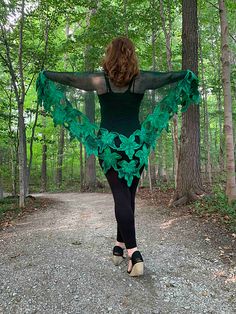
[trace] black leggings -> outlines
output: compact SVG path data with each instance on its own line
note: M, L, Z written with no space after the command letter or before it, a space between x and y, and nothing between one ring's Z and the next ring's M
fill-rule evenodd
M107 179L110 186L112 192L115 205L115 215L117 223L117 241L124 242L127 249L133 248L137 246L136 240L135 225L135 219L134 215L135 209L135 196L139 180L136 176L134 176L132 184L129 188L127 182L124 178L120 179L117 172L111 167L105 175ZM144 168L143 165L140 170L140 176ZM102 160L98 159L101 167L102 167Z

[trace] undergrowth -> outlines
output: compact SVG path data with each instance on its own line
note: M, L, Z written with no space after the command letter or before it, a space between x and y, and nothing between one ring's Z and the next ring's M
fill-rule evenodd
M8 211L15 212L15 214L16 214L20 212L20 209L18 205L18 198L16 197L7 197L5 198L0 200L0 220L4 217L5 213L10 212Z
M228 226L232 232L236 232L236 201L235 201L230 205L228 204L228 200L224 189L226 188L220 184L215 184L212 188L212 193L206 196L200 200L194 202L194 208L196 209L196 213L200 214L205 213L214 214L218 214L219 217L221 221L228 225Z

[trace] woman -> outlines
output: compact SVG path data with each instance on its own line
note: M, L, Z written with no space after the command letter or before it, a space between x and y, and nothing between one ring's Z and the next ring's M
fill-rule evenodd
M40 78L37 83L39 98L44 101L44 108L52 113L57 122L69 128L71 135L77 138L87 145L86 150L97 155L101 166L106 176L113 195L115 206L115 215L117 222L117 240L113 249L113 260L115 265L119 265L124 258L124 249L126 248L128 256L128 272L130 276L138 276L143 275L143 258L137 247L135 229L135 195L141 173L147 164L147 157L149 153L149 148L154 145L158 131L160 136L162 128L154 125L159 123L161 116L154 112L154 116L150 115L141 125L139 121L139 110L145 91L155 89L182 79L184 86L188 85L189 93L185 98L182 93L186 93L186 88L178 89L178 95L182 95L182 100L192 100L190 81L184 81L188 73L192 74L187 78L197 79L191 71L166 72L168 73L145 71L139 70L138 63L133 43L127 37L117 37L108 45L103 63L104 71L88 73L90 72L77 73L43 71L43 75L48 79L55 82L71 86L87 91L96 91L99 99L101 111L101 122L99 130L95 138L93 133L89 131L92 124L79 112L80 119L84 119L84 124L77 133L70 118L62 122L56 117L58 109L48 110L47 103L53 104L52 97L55 94L51 86L48 91L44 79ZM64 116L71 117L72 107L67 106L68 100L66 100ZM168 105L165 109L168 115L165 121L169 119L173 110ZM175 95L171 103L178 104ZM50 97L45 97L48 92ZM195 97L197 92L195 88ZM59 112L62 110L60 106Z

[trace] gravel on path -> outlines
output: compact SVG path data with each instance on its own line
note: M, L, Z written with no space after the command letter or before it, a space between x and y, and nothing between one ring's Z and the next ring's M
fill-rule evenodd
M141 252L144 259L144 275L140 277L130 277L127 273L127 259L119 266L114 266L111 259L112 251L116 238L116 226L113 197L107 193L57 193L55 194L38 194L34 197L45 197L56 200L50 207L37 211L15 220L12 225L0 231L0 314L49 314L132 313L189 314L193 313L224 314L236 314L236 276L235 239L229 234L222 234L220 229L208 222L204 223L198 218L188 214L178 215L166 208L150 205L137 197L135 218L138 248Z

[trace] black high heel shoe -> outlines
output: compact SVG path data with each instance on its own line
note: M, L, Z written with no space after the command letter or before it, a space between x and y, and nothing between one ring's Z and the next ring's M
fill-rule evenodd
M114 246L113 250L113 254L112 259L114 264L117 266L125 259L124 254L124 249L119 246Z
M142 256L140 252L138 250L134 252L130 258L128 255L128 261L131 260L132 262L132 268L129 272L127 269L127 274L128 272L130 276L138 276L143 275L144 265Z

